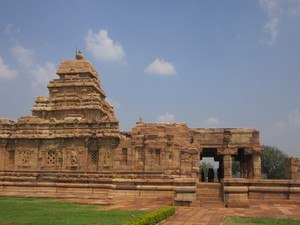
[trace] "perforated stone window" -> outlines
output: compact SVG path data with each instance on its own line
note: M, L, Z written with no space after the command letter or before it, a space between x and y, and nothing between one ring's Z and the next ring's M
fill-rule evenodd
M99 157L98 158L98 154L99 156L98 151L90 151L90 153L91 163L95 165L96 164L98 163L98 159Z
M160 165L160 151L161 153L160 149L156 149L155 152L155 163L156 165Z
M140 149L137 149L137 157L138 161L144 161L144 152L142 148L138 148Z
M122 158L121 165L127 165L127 159L128 149L126 148L122 148Z
M15 156L15 152L13 151L9 151L9 162L10 164L14 164Z
M54 151L48 151L47 154L47 165L51 166L55 165L56 159L56 155Z

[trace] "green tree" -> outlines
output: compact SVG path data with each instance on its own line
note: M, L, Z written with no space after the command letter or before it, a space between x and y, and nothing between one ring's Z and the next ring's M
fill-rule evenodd
M276 147L273 146L263 145L263 153L261 158L261 162L262 174L266 176L269 179L284 179L285 173L285 158L288 157L285 153Z
M202 169L203 169L205 177L209 176L208 175L208 172L209 168L214 168L214 165L210 163L206 162L201 162L201 166L199 167L201 167L200 174Z
M233 158L232 161L232 175L236 177L237 176L240 174L240 161L236 160Z
M201 169L203 169L205 174L207 175L209 167L210 168L214 168L214 165L211 163L205 162L201 162Z

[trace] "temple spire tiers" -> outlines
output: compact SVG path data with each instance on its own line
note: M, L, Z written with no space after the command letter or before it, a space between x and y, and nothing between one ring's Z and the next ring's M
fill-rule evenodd
M69 114L76 114L91 118L100 119L108 121L117 121L114 116L113 107L105 101L106 96L105 93L100 86L99 76L95 68L91 65L89 61L77 56L81 60L66 60L61 63L57 71L59 78L49 82L48 86L49 92L49 98L39 97L36 100L36 105L32 108L33 115L42 118L60 118L65 117Z
M118 121L114 114L114 109L106 100L106 95L100 85L99 76L95 68L91 65L89 61L84 58L82 53L78 50L75 60L66 60L62 61L57 70L57 74L60 79L55 79L49 82L48 86L49 92L49 97L37 97L32 112L33 117L23 118L20 122L24 121L24 119L33 125L36 124L42 124L51 127L51 132L48 128L47 132L43 131L43 133L50 133L54 134L63 133L66 126L74 126L84 134L88 135L92 134L96 135L111 134L118 137ZM73 135L78 135L78 131L76 134ZM69 131L67 132L71 135Z

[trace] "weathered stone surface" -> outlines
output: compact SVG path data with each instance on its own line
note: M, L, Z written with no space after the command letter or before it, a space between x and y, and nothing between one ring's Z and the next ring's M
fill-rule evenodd
M241 208L248 208L249 206L249 202L248 195L245 193L237 193L233 194L231 193L227 193L229 194L225 195L225 204L227 207L236 208L236 207Z
M300 180L300 160L299 158L295 158L291 157L285 160L285 175L286 179L296 180Z
M57 71L58 78L48 83L49 97L37 97L30 116L22 116L16 121L5 118L0 120L0 188L21 190L32 191L42 190L52 192L78 192L86 193L101 192L101 188L111 194L131 196L158 194L170 196L174 193L175 202L181 205L190 204L196 197L196 183L199 179L200 158L205 157L212 157L219 162L223 178L232 178L232 157L240 161L241 167L241 177L260 179L260 158L261 150L258 131L251 128L189 128L185 123L147 123L142 120L138 121L133 129L127 132L120 132L118 121L114 114L114 109L106 100L106 96L100 85L98 72L81 53L77 53L76 59L62 61ZM228 199L232 202L239 198L245 203L244 195L233 196Z

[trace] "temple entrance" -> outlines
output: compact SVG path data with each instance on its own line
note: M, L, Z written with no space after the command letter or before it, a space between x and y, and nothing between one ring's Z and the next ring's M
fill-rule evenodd
M249 155L245 154L245 149L243 148L239 148L238 150L238 154L233 156L232 157L232 176L235 178L251 178L252 176L252 155Z
M204 148L201 154L200 155L200 180L198 181L202 182L219 183L220 181L223 177L223 166L222 168L223 163L222 156L217 154L217 149L215 148Z
M203 148L200 154L200 179L197 185L196 202L199 202L200 205L204 205L223 206L223 192L222 185L220 182L223 171L222 167L223 163L223 159L222 155L218 155L216 148Z

